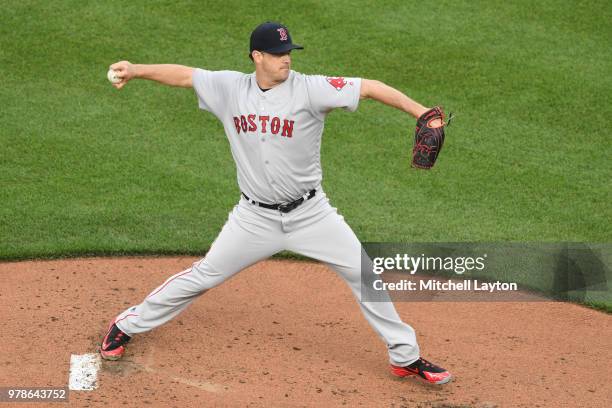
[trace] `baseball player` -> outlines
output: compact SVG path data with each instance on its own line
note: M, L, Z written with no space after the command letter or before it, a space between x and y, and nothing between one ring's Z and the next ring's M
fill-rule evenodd
M336 107L355 112L361 99L370 98L418 117L428 110L399 91L375 80L302 74L291 70L291 50L304 48L293 43L287 27L275 22L266 22L255 28L250 37L250 56L256 72L248 74L232 71L212 71L178 65L136 65L123 60L110 66L120 81L113 85L120 90L132 79L148 79L167 85L194 89L200 109L210 112L222 122L236 166L241 196L206 256L187 269L170 277L146 297L143 302L124 311L112 320L100 348L101 357L111 360L120 359L131 337L164 324L179 314L199 296L246 268L283 250L287 250L319 260L332 268L351 288L367 321L387 346L392 372L401 377L416 375L431 383L444 384L451 380L451 373L421 358L414 330L400 319L392 302L361 302L361 279L362 257L370 263L356 235L329 201L321 186L322 176L320 149L326 115Z

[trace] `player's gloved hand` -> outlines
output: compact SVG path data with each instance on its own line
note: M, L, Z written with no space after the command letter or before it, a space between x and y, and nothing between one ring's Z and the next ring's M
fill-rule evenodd
M117 77L121 79L121 81L112 85L116 88L120 89L130 80L135 77L135 70L134 65L127 61L121 61L110 65L110 69L114 70Z
M445 115L441 107L437 106L426 111L418 118L415 131L414 144L412 155L412 167L423 169L428 169L432 168L443 145L445 137L445 127L449 125L452 118L452 113L449 115L448 122L445 122Z

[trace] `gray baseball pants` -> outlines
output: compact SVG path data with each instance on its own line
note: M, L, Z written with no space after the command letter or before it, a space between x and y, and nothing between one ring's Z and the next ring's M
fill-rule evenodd
M400 366L408 365L419 358L419 349L413 328L401 321L392 302L361 302L361 289L362 247L354 232L330 204L324 193L319 189L314 197L289 213L284 214L277 211L259 207L242 198L232 211L222 230L203 259L194 263L192 267L169 278L146 297L142 303L126 310L117 317L116 323L119 328L130 336L150 330L167 322L184 310L189 304L206 291L220 284L240 271L283 250L288 250L323 262L333 269L350 287L360 306L366 320L387 345L391 363Z

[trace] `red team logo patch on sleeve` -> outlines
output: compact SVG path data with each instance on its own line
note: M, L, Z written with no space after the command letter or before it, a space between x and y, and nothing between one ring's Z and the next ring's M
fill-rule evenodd
M340 91L347 83L347 81L343 78L345 77L327 77L326 79L330 85L336 89L338 91Z

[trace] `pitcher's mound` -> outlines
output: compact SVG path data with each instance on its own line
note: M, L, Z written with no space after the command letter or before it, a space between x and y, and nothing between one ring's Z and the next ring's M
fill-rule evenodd
M573 304L547 302L505 303L395 303L402 320L415 327L423 356L453 372L453 382L442 386L429 385L415 378L395 379L389 372L386 347L369 327L348 287L326 266L311 262L267 261L255 265L197 299L182 315L156 330L133 338L122 361L102 363L96 390L70 392L70 406L249 406L478 407L511 407L608 406L612 393L611 353L612 316ZM84 259L36 262L0 263L0 313L3 318L0 353L0 384L4 386L39 387L67 387L70 355L95 352L111 318L130 305L135 305L166 278L189 267L195 258L154 258Z

